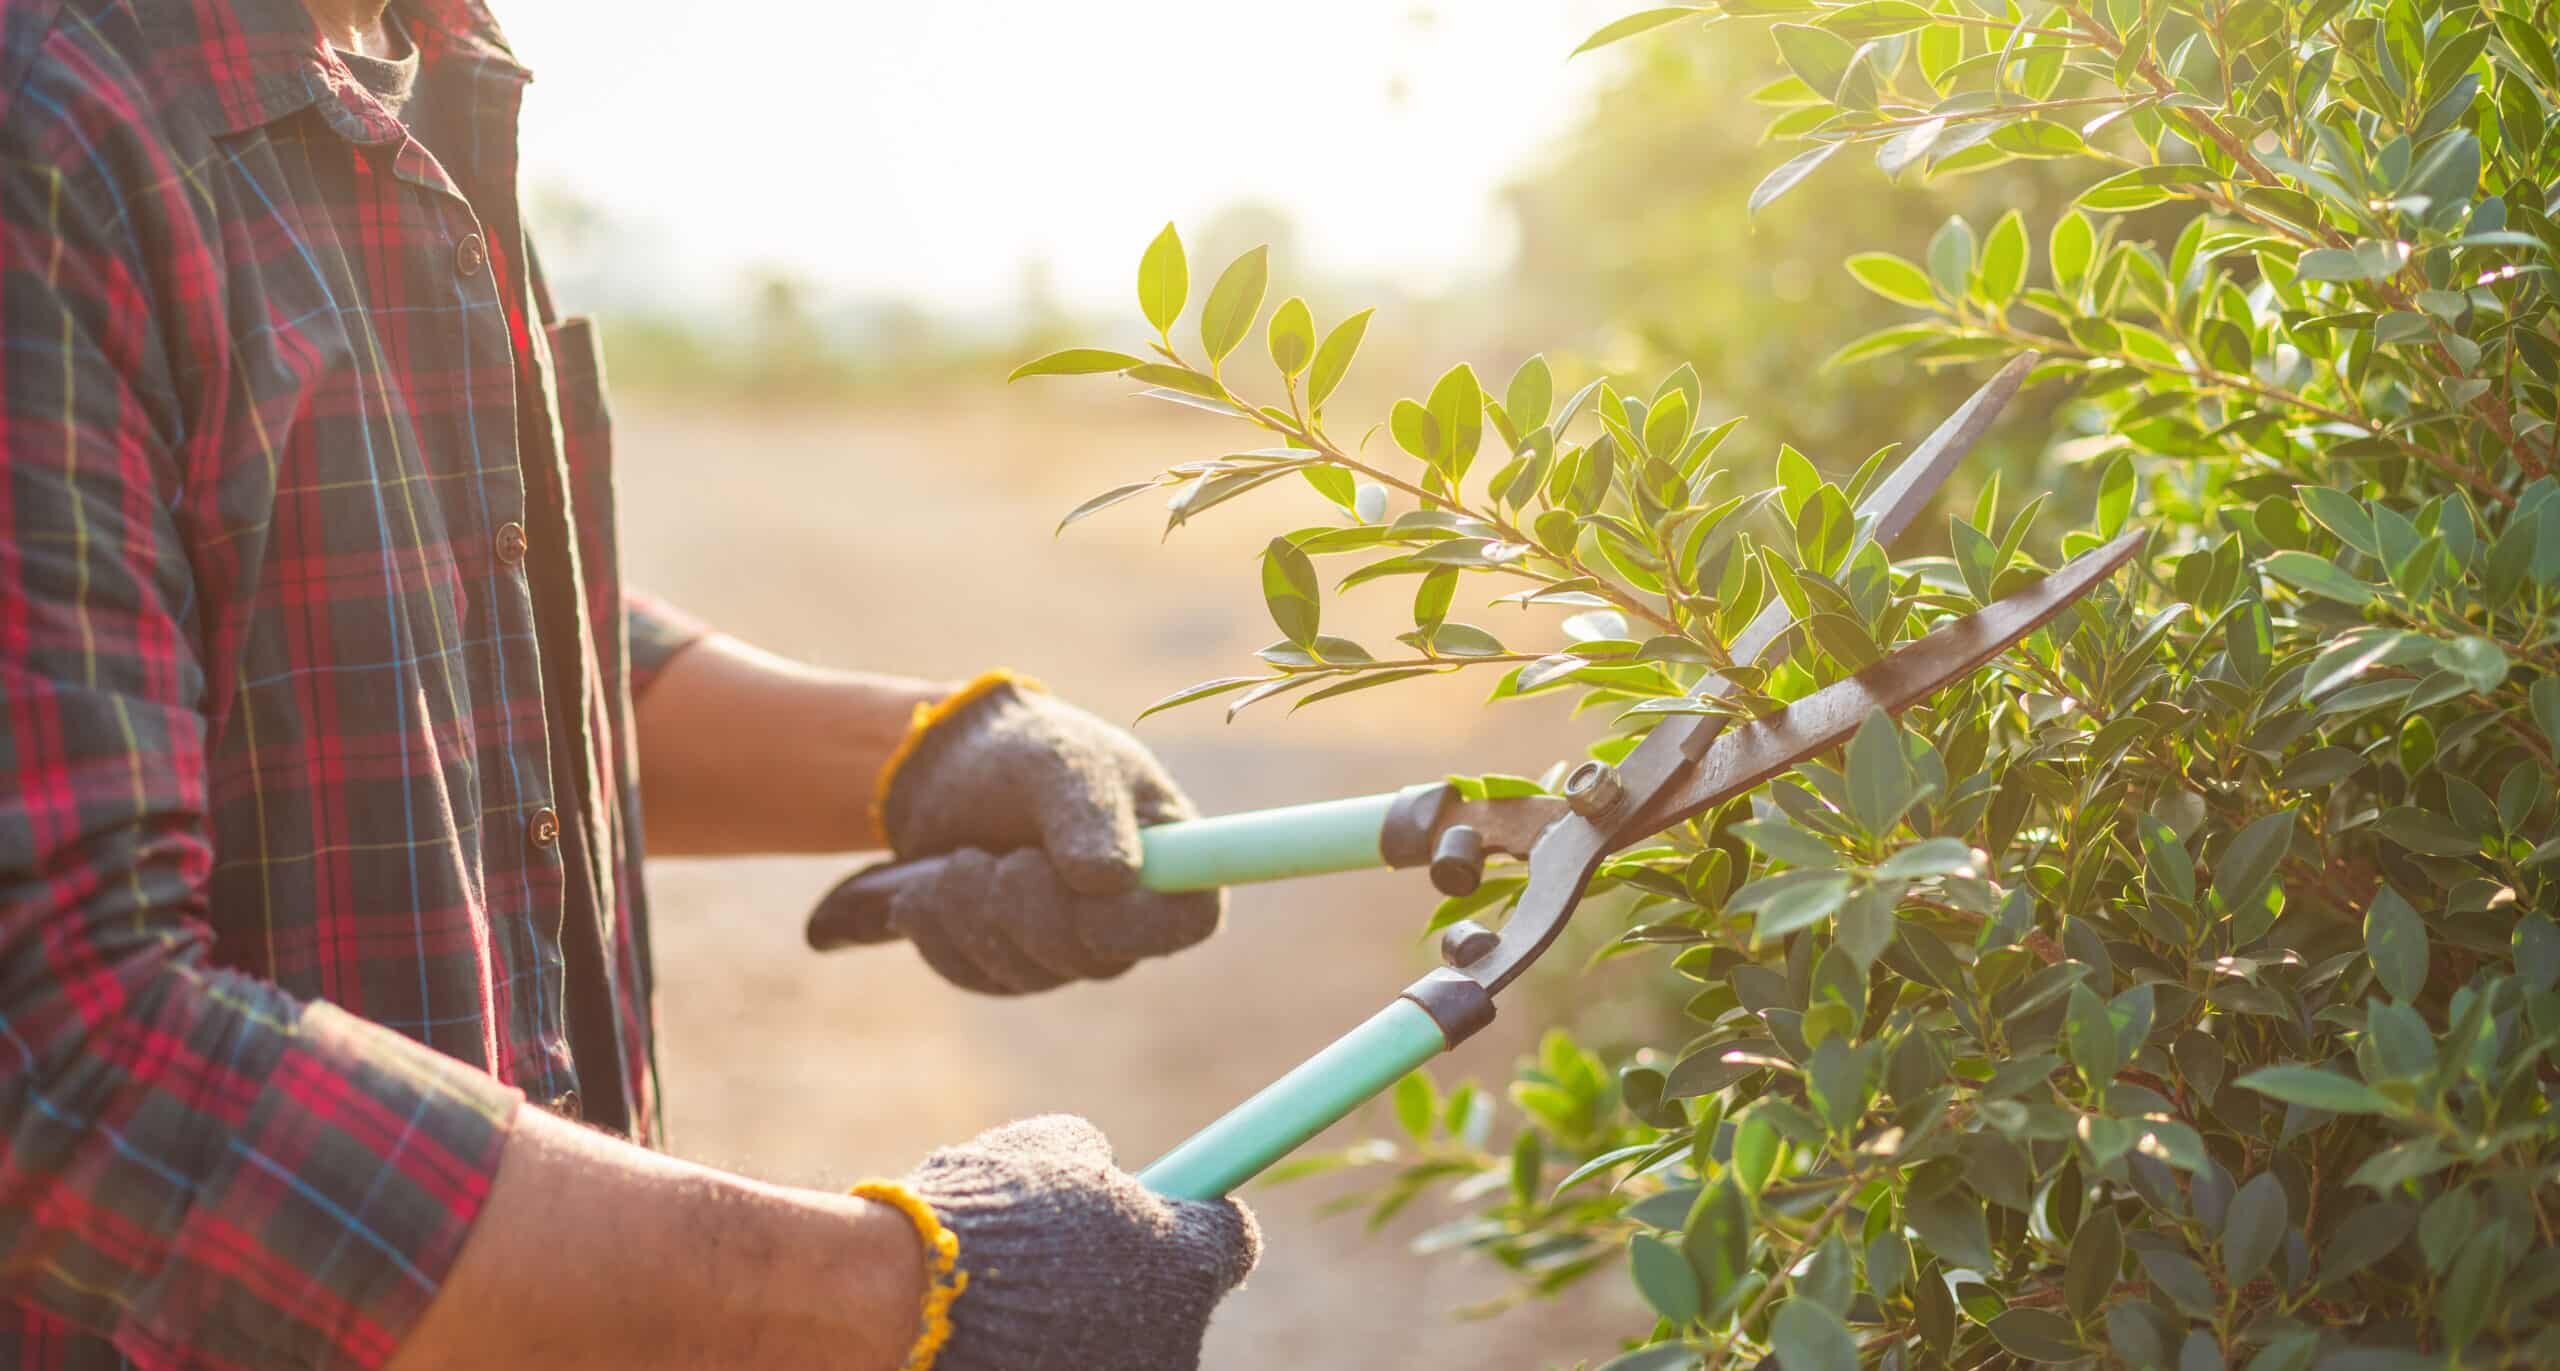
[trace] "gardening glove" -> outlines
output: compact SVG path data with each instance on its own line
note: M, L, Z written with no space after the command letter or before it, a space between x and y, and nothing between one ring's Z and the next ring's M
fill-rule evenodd
M858 1184L853 1193L902 1208L925 1240L931 1281L922 1326L904 1371L1191 1371L1198 1366L1207 1322L1220 1298L1242 1283L1259 1258L1260 1236L1251 1213L1231 1199L1207 1203L1156 1196L1116 1166L1107 1139L1087 1120L1053 1115L1010 1124L933 1154L902 1182Z
M1140 958L1167 954L1202 940L1218 927L1224 910L1224 892L1157 893L1139 890L1140 827L1194 816L1196 811L1150 752L1129 733L1060 701L1032 681L1001 672L983 676L939 704L920 708L907 738L884 767L878 800L881 823L897 859L944 856L933 876L908 883L890 903L890 926L912 941L935 971L964 988L994 994L1017 994L1119 975Z

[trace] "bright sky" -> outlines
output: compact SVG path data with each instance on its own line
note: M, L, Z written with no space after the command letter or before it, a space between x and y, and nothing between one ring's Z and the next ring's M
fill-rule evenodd
M1071 303L1116 307L1130 291L1138 252L1168 217L1194 227L1219 206L1249 196L1279 204L1296 218L1309 267L1330 272L1391 271L1422 286L1501 259L1509 244L1491 192L1571 118L1598 62L1564 57L1593 27L1641 6L1638 0L1292 0L1278 4L1231 0L614 0L496 0L494 8L536 78L524 123L527 179L570 187L646 235L656 272L686 291L722 290L746 263L785 264L842 289L896 293L946 308L981 310L1011 299L1024 261L1045 260Z

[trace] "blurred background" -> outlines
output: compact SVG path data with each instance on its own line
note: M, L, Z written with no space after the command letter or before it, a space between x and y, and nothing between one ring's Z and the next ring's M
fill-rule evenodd
M1136 397L1114 379L1002 383L1014 363L1067 343L1133 349L1146 338L1132 299L1137 254L1167 218L1181 223L1197 300L1233 254L1271 243L1274 300L1305 294L1323 327L1365 305L1379 307L1353 378L1328 407L1336 434L1354 435L1461 359L1496 387L1529 352L1545 352L1561 385L1694 363L1714 413L1752 416L1728 454L1765 467L1782 438L1842 474L1882 443L1913 440L1971 384L1883 367L1825 376L1820 359L1900 312L1862 292L1835 264L1858 247L1917 249L1940 217L2035 204L2032 178L1968 180L1907 194L1842 157L1751 224L1745 197L1782 155L1761 145L1753 92L1779 74L1760 31L1687 25L1568 63L1573 46L1631 0L1490 5L1089 0L1086 4L620 0L609 22L561 0L501 0L499 15L536 79L524 113L527 193L562 308L601 318L612 378L627 565L634 580L749 640L817 662L956 678L1004 663L1117 720L1188 682L1245 671L1270 637L1252 559L1272 533L1330 516L1311 489L1279 484L1173 533L1139 500L1052 537L1057 518L1091 492L1240 445L1227 423ZM1367 1013L1429 963L1417 934L1434 898L1419 876L1348 876L1238 892L1218 940L1115 982L1005 1003L948 990L903 948L818 958L801 945L800 916L849 861L660 862L654 870L670 1129L680 1153L777 1179L815 1184L904 1169L933 1146L1034 1111L1073 1110L1103 1123L1132 1163L1155 1154ZM1474 1308L1507 1289L1498 1272L1404 1252L1436 1217L1411 1211L1383 1238L1320 1211L1339 1181L1252 1191L1271 1243L1266 1264L1213 1330L1211 1367L1567 1366L1645 1319L1621 1280L1487 1318ZM1584 742L1587 729L1540 705L1482 709L1491 674L1426 680L1289 715L1272 706L1225 725L1218 703L1158 715L1139 729L1211 812L1375 791L1451 772L1536 771ZM1497 1079L1554 1014L1607 1033L1596 984L1547 967L1443 1073ZM1969 477L2033 457L2031 417ZM1404 597L1382 586L1352 620L1396 618ZM1258 330L1230 374L1264 378ZM1459 606L1499 632L1511 613Z

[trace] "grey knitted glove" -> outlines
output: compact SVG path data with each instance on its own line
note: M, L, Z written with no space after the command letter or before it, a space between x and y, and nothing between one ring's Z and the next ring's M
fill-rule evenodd
M1155 1196L1115 1166L1110 1145L1091 1123L1069 1116L1045 1116L991 1130L969 1143L935 1152L904 1182L958 1240L958 1266L966 1285L949 1308L950 1336L932 1363L936 1371L1194 1371L1208 1322L1218 1300L1241 1283L1259 1259L1260 1236L1250 1212L1232 1200L1205 1203Z
M1208 937L1224 914L1223 892L1155 893L1138 890L1141 826L1192 817L1197 813L1151 753L1130 734L1013 677L984 677L926 720L888 772L880 803L883 827L899 859L951 854L937 875L904 888L891 906L891 919L941 975L966 989L1013 995L1119 974L1140 958L1170 953Z

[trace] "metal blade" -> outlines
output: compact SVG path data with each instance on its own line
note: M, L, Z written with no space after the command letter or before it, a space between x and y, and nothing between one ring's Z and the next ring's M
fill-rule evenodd
M2039 353L2025 352L2008 363L1951 414L1930 435L1861 499L1854 512L1863 530L1848 550L1853 557L1869 540L1889 547L1929 504L1935 493L1994 423L2039 359ZM1784 601L1772 600L1729 645L1736 663L1753 664L1792 624ZM1691 693L1719 698L1732 687L1711 676Z
M1870 537L1887 545L1909 526L2022 386L2039 355L2029 351L2012 360L1962 404L1861 500L1855 510L1863 530L1850 548L1852 556ZM1729 722L1720 715L1681 716L1657 725L1616 769L1629 812L1642 807L1706 752ZM1773 599L1729 646L1736 662L1755 663L1785 636L1793 621L1783 600ZM1694 698L1723 698L1735 688L1725 678L1710 673L1689 691Z
M2094 588L2133 556L2147 534L2137 530L2075 560L2034 586L1933 631L1856 675L1824 688L1769 717L1740 725L1707 751L1697 766L1627 808L1632 817L1604 831L1589 821L1566 819L1551 826L1532 851L1527 885L1493 949L1461 970L1497 994L1541 955L1569 921L1584 888L1605 855L1675 825L1850 737L1874 708L1896 713L2000 654Z
M2072 561L2034 585L1930 632L1859 672L1799 700L1773 715L1734 726L1688 775L1666 789L1619 827L1611 850L1648 838L1848 740L1874 710L1896 714L1980 667L2032 633L2103 582L2135 555L2148 533L2137 529Z

